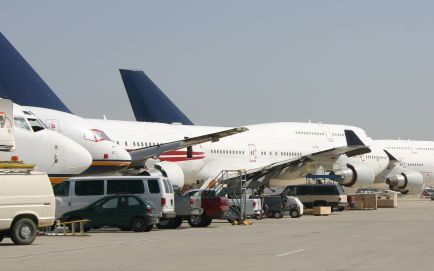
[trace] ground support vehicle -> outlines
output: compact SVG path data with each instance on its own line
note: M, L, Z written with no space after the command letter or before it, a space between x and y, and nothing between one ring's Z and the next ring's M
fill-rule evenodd
M293 196L298 197L303 204L306 208L312 208L315 206L330 206L332 210L336 210L343 211L347 205L347 196L344 191L341 185L337 184L303 184L301 185L295 185L287 186L283 192L282 195Z
M185 195L183 196L179 195L175 195L175 209L176 217L172 218L161 218L157 226L158 228L163 229L174 229L180 227L184 220L189 221L192 216L201 216L203 213L202 203L200 195L197 193L191 196Z
M229 212L229 201L227 197L221 197L216 195L215 191L211 190L205 190L197 189L189 191L184 195L188 196L192 196L196 194L200 194L201 198L201 206L203 210L202 215L195 215L189 217L188 222L191 227L206 227L210 225L213 219L219 219L225 217Z
M247 198L245 201L245 209L244 206L244 201L241 201L241 199L235 198L230 198L229 201L230 207L230 211L225 218L231 222L238 219L240 214L240 208L244 208L243 212L247 218L254 218L258 219L258 220L262 218L263 211L261 198Z
M283 194L277 195L267 195L263 197L266 208L266 216L274 218L282 218L286 212L288 214L293 218L301 216L303 213L303 205L298 198L294 197L289 197Z
M15 244L20 245L26 245L30 244L35 240L38 229L48 227L54 224L55 216L55 200L50 181L46 173L33 171L35 166L21 163L7 162L0 162L0 242L6 237L10 237Z

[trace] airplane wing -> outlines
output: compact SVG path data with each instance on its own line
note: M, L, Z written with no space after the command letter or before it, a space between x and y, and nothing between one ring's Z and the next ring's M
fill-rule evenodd
M129 151L132 159L132 166L142 163L147 159L153 157L158 156L166 152L180 149L192 147L192 146L207 142L216 142L221 138L229 136L248 131L248 129L244 127L239 127L222 131L199 136L171 142L156 145L133 150Z
M291 166L301 166L309 162L322 161L323 163L325 159L335 160L339 155L346 155L349 157L371 152L370 148L364 144L352 130L345 130L345 134L347 141L347 146L337 147L321 151L308 154L301 157L276 162L263 167L246 170L246 180L251 181L249 187L253 188L263 186L268 184L269 180L278 175L283 170ZM229 183L237 178L236 173L227 177L224 181ZM259 181L262 177L263 179Z

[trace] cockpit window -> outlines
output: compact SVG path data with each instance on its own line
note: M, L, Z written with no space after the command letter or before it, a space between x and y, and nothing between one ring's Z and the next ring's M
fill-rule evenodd
M36 132L40 131L45 129L45 127L38 119L34 118L29 118L27 119L33 131Z
M30 127L25 118L19 117L14 117L14 123L15 127L20 127L18 128L24 129L30 131L31 131Z
M112 141L107 135L104 131L96 129L91 129L84 134L84 139L93 141L97 142L105 140L110 141Z

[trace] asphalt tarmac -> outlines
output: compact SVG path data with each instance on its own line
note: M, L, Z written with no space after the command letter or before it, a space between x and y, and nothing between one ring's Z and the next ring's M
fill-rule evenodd
M367 211L350 211L336 212L329 216L320 217L307 215L300 218L267 219L256 221L251 226L233 226L224 221L213 222L208 228L190 228L186 222L178 230L161 230L155 229L147 233L124 232L114 229L105 229L90 231L88 236L38 236L34 244L27 246L14 246L9 238L0 243L0 270L178 270L358 270L433 270L434 241L430 239L434 231L434 201L417 199L405 199L399 198L398 208Z

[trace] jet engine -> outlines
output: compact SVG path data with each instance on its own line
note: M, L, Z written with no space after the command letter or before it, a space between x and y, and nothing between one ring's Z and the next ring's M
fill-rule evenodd
M342 185L348 187L354 187L352 186L363 187L368 186L374 183L375 177L375 173L373 169L365 165L356 163L347 164L347 168L339 169L329 174L332 175L339 175L342 177L340 181L336 181Z
M418 172L405 170L404 168L400 168L401 172L397 174L390 176L386 177L386 182L391 190L398 191L404 194L408 193L411 190L417 190L422 188L423 184L423 178L422 174Z
M173 186L177 186L178 188L182 188L184 185L184 174L180 166L175 163L162 161L164 162L157 162L151 167L143 171L140 175L160 177L167 177L170 181Z

